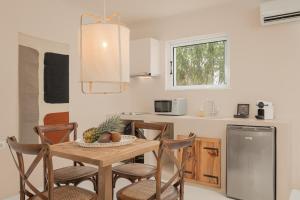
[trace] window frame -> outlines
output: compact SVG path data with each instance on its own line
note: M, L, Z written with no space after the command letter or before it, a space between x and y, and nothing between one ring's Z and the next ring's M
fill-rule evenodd
M166 44L166 56L165 81L166 79L165 85L165 89L168 90L192 90L215 89L230 89L230 67L229 60L230 56L229 47L229 39L227 35L228 34L215 34L213 35L199 36L168 41ZM225 44L225 78L226 84L222 85L197 85L177 86L176 83L176 68L175 70L176 63L176 59L174 62L174 48L184 46L195 45L205 43L213 42L217 42L219 41L226 41ZM171 69L173 73L172 75L171 73Z

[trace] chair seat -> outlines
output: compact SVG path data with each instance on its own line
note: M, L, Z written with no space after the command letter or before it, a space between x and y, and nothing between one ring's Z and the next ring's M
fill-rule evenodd
M58 187L53 190L54 197L53 200L75 200L73 199L80 200L96 200L97 197L95 193L92 192L82 188L71 186L65 186L61 187ZM33 196L35 197L32 197L28 200L43 200L38 196ZM41 193L44 195L47 197L48 197L48 191Z
M156 167L151 165L144 164L138 163L131 163L127 164L124 164L113 167L113 172L117 174L122 176L123 175L131 176L136 178L151 177L155 175L156 171Z
M117 193L117 198L120 200L146 200L150 199L150 197L156 194L156 181L152 180L145 180L138 182L131 185L127 186L119 191ZM173 186L169 186L161 195L161 199L166 200L177 200L179 196L177 189ZM164 183L162 183L163 187Z
M54 170L54 177L55 183L65 183L75 181L81 179L88 178L94 176L96 176L98 171L96 168L87 166L67 166L69 167L65 167Z

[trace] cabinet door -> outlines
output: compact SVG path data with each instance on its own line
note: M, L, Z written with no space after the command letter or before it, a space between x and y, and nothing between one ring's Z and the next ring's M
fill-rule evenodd
M196 141L195 146L196 154L198 158L197 157L196 174L196 180L207 186L220 187L221 177L221 151L220 153L221 145L221 140L219 139L202 138L198 138Z
M191 155L186 164L185 169L185 178L195 180L195 170L196 162L195 149L195 145L188 147L188 153ZM181 159L182 157L182 149L178 150L178 158ZM181 139L183 139L187 137L187 136L180 135L176 138Z

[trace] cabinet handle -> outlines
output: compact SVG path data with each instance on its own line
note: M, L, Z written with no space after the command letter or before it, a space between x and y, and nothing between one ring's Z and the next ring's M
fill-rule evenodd
M219 154L219 149L218 148L208 147L204 147L205 150L211 151L213 151L208 153L213 156L218 156Z
M173 61L170 61L170 75L173 75Z
M205 174L202 175L209 178L213 178L216 179L217 184L216 182L217 185L219 182L219 178L220 177L211 175Z
M204 149L209 150L214 150L218 151L218 148L208 147L204 147Z

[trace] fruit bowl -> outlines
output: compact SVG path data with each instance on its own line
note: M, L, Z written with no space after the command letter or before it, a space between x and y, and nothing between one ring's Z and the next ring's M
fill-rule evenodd
M121 141L117 142L99 143L100 142L88 143L84 142L84 140L82 139L78 139L74 142L77 144L82 147L89 148L109 147L114 147L126 145L131 144L136 140L136 137L131 135L122 135L121 137Z

